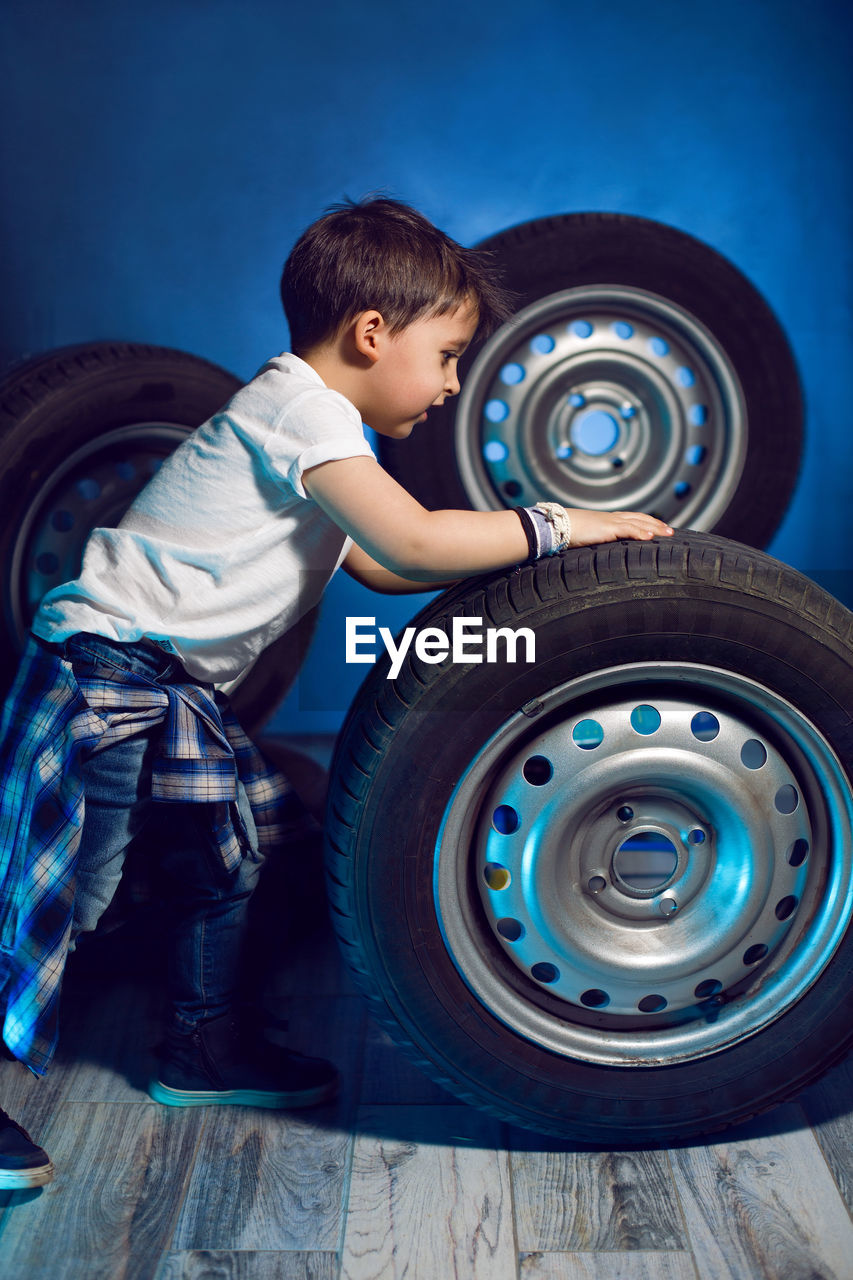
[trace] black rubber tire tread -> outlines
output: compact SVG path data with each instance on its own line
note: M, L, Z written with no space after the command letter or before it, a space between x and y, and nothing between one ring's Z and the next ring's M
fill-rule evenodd
M560 290L585 285L620 285L644 289L677 303L699 319L727 353L742 383L747 409L748 452L741 484L712 532L758 547L766 547L785 513L798 476L802 451L803 405L799 374L787 337L766 301L742 272L711 246L676 228L638 216L609 213L575 213L541 218L512 227L482 241L479 247L490 251L502 270L506 285L517 295L517 310ZM452 440L457 401L430 410L430 421L407 441L381 440L380 458L391 474L429 508L465 508L471 505L458 473ZM484 343L476 339L459 363L462 382Z
M7 688L17 664L19 643L12 617L12 603L21 584L11 581L10 547L35 494L70 453L90 439L113 428L142 421L173 423L191 430L217 411L242 384L233 374L197 355L155 345L114 341L74 344L37 355L8 370L0 384L0 458L0 510L4 512L2 590L2 626L0 630L0 682ZM253 733L269 718L295 675L311 637L317 614L313 613L267 651L231 695L234 709L247 730Z
M636 660L707 662L727 651L754 680L786 691L828 738L849 777L853 775L853 615L809 579L761 553L711 534L681 534L653 543L624 542L577 549L517 571L461 584L432 602L410 625L448 628L453 616L477 616L490 626L535 626L538 642L544 625L564 616L564 633L577 637L573 652L550 654L525 676L495 665L487 689L469 675L486 669L423 664L409 654L396 682L385 678L389 660L378 661L359 692L340 735L332 767L327 816L327 882L334 924L344 957L379 1022L426 1073L460 1098L505 1120L542 1132L603 1145L669 1142L718 1130L761 1113L796 1094L845 1056L852 1044L853 928L807 997L739 1046L682 1065L640 1070L567 1062L516 1037L471 996L443 948L431 896L431 862L437 825L464 764L451 776L454 736L477 724L466 757L517 709L574 675L612 665L617 659L609 652L629 633ZM571 1091L555 1087L554 1062L583 1081ZM620 616L630 619L631 631L619 637ZM442 730L427 734L427 716Z

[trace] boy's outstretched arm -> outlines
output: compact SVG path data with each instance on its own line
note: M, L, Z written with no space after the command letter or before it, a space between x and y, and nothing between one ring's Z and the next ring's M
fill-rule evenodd
M438 582L426 582L404 577L382 566L358 545L354 543L344 561L342 566L348 575L371 589L384 594L405 594L438 590L447 588L455 584L458 579L448 579Z
M370 558L399 577L416 582L435 584L516 564L528 559L527 539L517 513L511 510L483 512L451 510L428 511L371 458L356 457L322 463L304 472L303 481L306 491ZM646 540L673 532L667 525L649 514L627 512L608 513L572 510L572 545L583 545L625 538Z

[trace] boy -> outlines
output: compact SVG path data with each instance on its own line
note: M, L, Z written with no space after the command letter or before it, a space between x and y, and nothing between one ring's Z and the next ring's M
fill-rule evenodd
M116 529L97 529L89 537L79 578L47 593L5 715L2 769L8 785L0 813L0 908L3 912L5 1041L11 1052L41 1074L53 1051L59 982L69 941L95 925L117 886L126 847L140 830L154 800L173 803L172 843L161 856L179 902L170 963L171 1011L158 1078L149 1086L152 1098L171 1105L246 1103L270 1107L308 1106L332 1097L338 1080L331 1064L301 1057L241 1032L233 995L248 903L259 869L268 805L261 767L212 685L233 678L316 601L338 566L380 591L420 590L575 545L672 533L660 520L638 513L567 512L552 502L517 511L427 511L380 468L362 434L363 421L383 436L406 438L433 406L458 393L457 363L479 327L490 328L507 316L505 300L484 256L455 244L414 210L393 200L377 199L333 208L302 235L283 269L282 295L293 351L274 359L164 464Z

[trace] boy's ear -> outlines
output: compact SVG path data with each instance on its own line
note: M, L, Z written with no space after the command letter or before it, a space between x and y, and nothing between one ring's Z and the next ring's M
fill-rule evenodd
M357 352L373 363L379 358L381 348L384 337L387 332L387 327L381 314L374 309L360 313L353 322L353 336Z

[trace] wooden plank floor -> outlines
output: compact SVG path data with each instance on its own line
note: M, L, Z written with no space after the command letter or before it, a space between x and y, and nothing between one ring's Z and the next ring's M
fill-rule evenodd
M274 983L293 1046L334 1058L344 1071L345 1089L336 1104L292 1115L240 1108L173 1109L151 1103L144 1088L159 1024L161 973L146 973L124 931L92 942L68 970L61 1047L49 1075L39 1082L16 1063L0 1063L0 1102L47 1146L58 1170L51 1186L27 1193L0 1192L0 1277L10 1280L551 1280L853 1280L853 1066L844 1064L801 1099L744 1128L669 1150L596 1152L508 1127L456 1101L409 1064L369 1018L340 963L329 928L321 921L293 947Z

